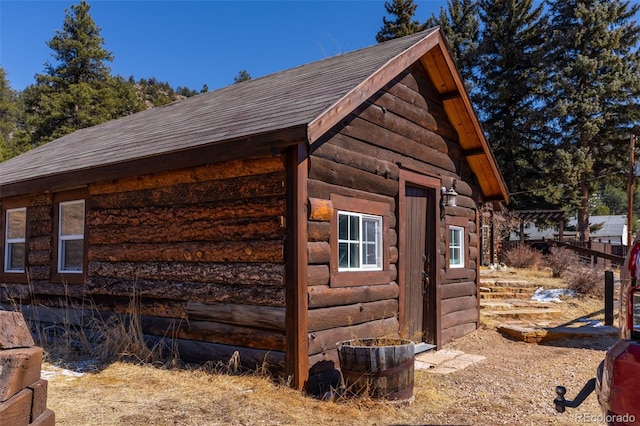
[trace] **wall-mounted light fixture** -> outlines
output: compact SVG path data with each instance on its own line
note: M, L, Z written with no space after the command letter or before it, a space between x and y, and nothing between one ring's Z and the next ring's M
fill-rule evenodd
M444 205L447 206L453 207L457 206L457 197L458 193L455 190L455 181L453 186L447 190L445 187L442 187L442 197Z
M444 219L445 215L445 206L452 207L457 207L457 197L458 193L455 190L456 180L454 179L451 188L447 189L443 186L441 189L440 207L441 211L441 219Z

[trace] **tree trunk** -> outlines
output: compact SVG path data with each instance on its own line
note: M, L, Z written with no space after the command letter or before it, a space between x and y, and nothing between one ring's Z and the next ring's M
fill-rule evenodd
M577 218L578 222L578 230L580 237L580 242L588 242L589 240L589 190L587 182L585 180L586 177L583 173L580 185L580 194L581 198L580 200L581 204L578 210Z

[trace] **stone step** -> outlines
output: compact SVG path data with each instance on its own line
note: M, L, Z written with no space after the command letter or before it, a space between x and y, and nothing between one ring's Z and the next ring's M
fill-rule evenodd
M544 309L556 309L558 308L557 304L546 302L542 302L530 300L516 299L498 299L494 300L488 299L480 300L480 307L484 310L505 310L529 308Z
M480 279L480 286L485 287L506 287L529 288L536 288L540 287L539 285L523 280L494 279L488 279Z
M525 320L540 319L557 318L563 315L563 311L556 309L526 308L518 308L520 309L498 310L483 310L480 314L486 317L497 319L518 319Z
M479 293L482 298L499 298L530 299L535 293L536 289L520 288L498 287L494 288L484 287L479 288Z
M518 293L533 294L540 287L514 287L492 286L483 286L479 288L480 292L490 293L497 292L509 292Z
M480 292L480 299L514 299L529 300L533 294L524 293L510 292L492 292L486 293Z
M618 337L618 328L610 326L601 326L597 327L589 326L569 327L565 326L549 327L530 327L511 324L501 324L496 328L500 333L513 339L523 341L529 343L536 343L559 340L570 338L591 338L614 337Z

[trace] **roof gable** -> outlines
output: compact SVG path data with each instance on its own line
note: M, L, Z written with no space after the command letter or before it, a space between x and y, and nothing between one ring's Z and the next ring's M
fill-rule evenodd
M469 164L478 177L481 190L488 199L507 199L507 191L448 51L441 31L437 28L234 85L74 132L8 161L0 165L0 186L6 190L8 185L20 186L23 194L30 181L130 162L239 140L294 128L285 139L306 138L311 145L325 132L412 64L421 59L441 94L445 95L445 107L451 122L458 130L462 147L468 154ZM449 100L452 92L456 94L455 99Z

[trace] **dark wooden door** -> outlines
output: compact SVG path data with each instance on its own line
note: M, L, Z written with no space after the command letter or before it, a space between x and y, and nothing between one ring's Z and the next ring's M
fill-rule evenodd
M433 248L435 243L433 217L433 203L430 199L430 189L406 185L405 190L405 212L404 216L406 245L404 268L405 284L405 309L409 338L416 341L423 341L431 344L435 344L435 286Z

